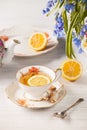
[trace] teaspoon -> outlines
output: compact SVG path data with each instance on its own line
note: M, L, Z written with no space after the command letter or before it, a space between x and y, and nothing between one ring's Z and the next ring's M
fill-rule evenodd
M81 102L85 100L83 98L79 98L77 101L65 110L61 112L58 112L54 113L54 117L55 116L59 118L63 118L67 116L67 111L71 109L73 107L77 105Z

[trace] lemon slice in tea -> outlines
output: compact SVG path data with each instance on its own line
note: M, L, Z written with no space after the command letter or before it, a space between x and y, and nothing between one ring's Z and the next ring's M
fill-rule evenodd
M33 77L29 78L28 83L29 86L44 86L50 83L51 82L49 78L43 75L34 75L36 76L31 76Z

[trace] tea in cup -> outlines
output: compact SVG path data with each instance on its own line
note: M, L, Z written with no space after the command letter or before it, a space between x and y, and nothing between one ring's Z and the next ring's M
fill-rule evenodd
M52 84L53 83L57 80L59 76L58 75L56 72L49 68L44 66L34 65L36 66L31 66L25 67L19 70L16 75L16 78L20 87L24 89L31 97L32 95L32 98L37 98L42 97L43 94L49 89Z

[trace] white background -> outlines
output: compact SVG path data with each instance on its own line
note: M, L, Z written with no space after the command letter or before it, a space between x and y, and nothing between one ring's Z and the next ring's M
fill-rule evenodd
M45 17L42 13L43 8L47 7L46 6L47 1L45 0L0 0L0 27L2 27L2 24L4 26L8 25L6 26L10 25L9 26L17 24L18 25L35 25L44 26L44 25L48 27L48 26L52 26L54 22L54 20L53 15L49 16L50 17Z

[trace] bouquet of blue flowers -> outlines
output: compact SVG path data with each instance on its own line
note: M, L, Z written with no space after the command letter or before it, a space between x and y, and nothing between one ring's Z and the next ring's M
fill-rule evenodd
M86 21L87 13L87 0L48 0L47 4L45 9L43 9L43 13L47 15L48 16L53 12L55 12L55 17L56 23L54 29L54 33L56 34L57 38L59 38L65 36L66 38L66 53L67 57L71 58L75 58L76 57L74 53L73 46L72 42L73 43L74 43L79 47L81 44L82 39L84 38L85 34L87 34L87 19ZM79 50L80 51L82 51L80 47Z

